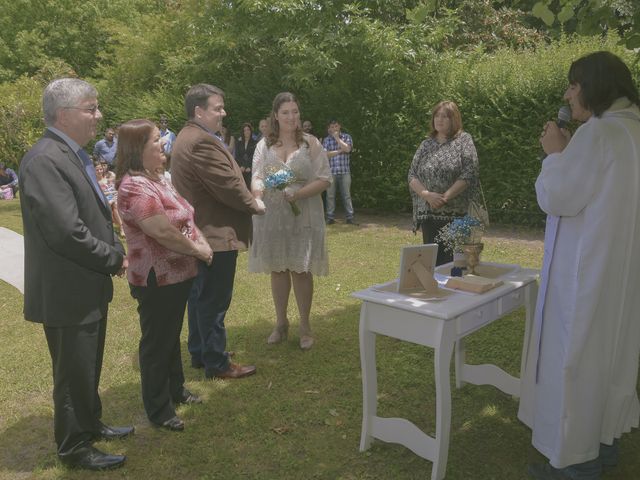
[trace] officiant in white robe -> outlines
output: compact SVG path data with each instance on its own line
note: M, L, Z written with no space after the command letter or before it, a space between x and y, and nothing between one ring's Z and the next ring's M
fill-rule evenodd
M590 473L585 478L599 478L602 467L599 456L602 442L605 447L638 424L640 409L636 387L637 383L640 348L640 114L638 107L638 92L628 74L632 92L621 98L616 93L608 103L581 86L581 79L609 62L617 60L628 71L622 61L608 52L597 52L575 62L569 75L571 84L565 95L571 106L574 119L587 122L577 129L572 139L552 121L546 125L540 141L548 155L544 160L536 185L538 204L548 214L541 282L518 418L533 429L533 446L548 458L552 467L546 466L547 476L529 474L536 478L579 478L573 475L584 463Z

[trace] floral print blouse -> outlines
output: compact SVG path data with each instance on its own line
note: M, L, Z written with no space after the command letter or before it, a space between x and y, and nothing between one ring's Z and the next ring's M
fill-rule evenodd
M470 201L475 195L479 181L479 169L477 153L471 135L463 131L460 135L443 143L439 143L433 137L428 137L421 143L414 156L408 175L409 183L414 178L418 179L429 191L444 193L458 180L466 180L470 186L442 207L438 209L432 209L429 204L410 189L413 202L413 216L414 230L418 229L421 223L426 219L450 220L465 215L468 210Z
M139 222L155 215L165 215L173 226L180 230L182 234L196 241L198 237L198 231L195 227L193 207L175 191L172 185L163 178L154 181L142 175L127 175L123 177L118 189L117 203L127 240L129 265L127 272L129 284L136 286L147 286L147 277L152 267L155 271L158 287L179 283L197 275L197 258L171 251L143 232L139 225Z

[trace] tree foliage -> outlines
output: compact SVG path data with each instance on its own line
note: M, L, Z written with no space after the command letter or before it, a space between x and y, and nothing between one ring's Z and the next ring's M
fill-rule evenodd
M563 32L573 32L587 36L605 33L614 33L620 37L622 43L629 49L635 49L640 48L640 12L636 0L539 0L531 8L532 14L542 20L550 32L557 35Z
M481 160L483 180L492 212L507 220L538 222L539 212L531 192L538 154L535 130L558 109L568 61L586 48L614 48L610 41L590 40L585 43L566 40L562 31L572 24L554 18L551 28L530 12L536 4L528 0L273 0L99 0L40 0L41 10L26 0L0 0L9 9L11 21L0 18L0 82L6 97L0 99L0 121L10 126L0 137L0 154L6 159L19 159L41 128L37 89L59 74L74 74L91 79L98 86L105 125L117 124L133 118L166 116L175 131L184 123L183 96L190 85L201 82L212 83L225 90L228 115L226 123L235 133L245 121L256 123L269 112L272 100L279 91L292 90L300 98L304 119L310 119L322 135L328 118L338 118L356 142L353 157L355 204L363 207L404 210L410 208L406 179L408 165L419 142L426 135L431 107L445 97L461 104L466 128L475 137ZM556 0L548 8L565 5L572 0ZM526 125L515 129L505 127L510 123ZM514 158L527 166L515 169Z
M79 2L74 0L0 0L0 81L12 80L24 74L31 75L49 68L51 63L58 64L64 63L80 76L92 76L96 68L107 48L111 32L110 26L116 23L125 23L134 24L139 17L163 6L165 2L161 0L91 0Z

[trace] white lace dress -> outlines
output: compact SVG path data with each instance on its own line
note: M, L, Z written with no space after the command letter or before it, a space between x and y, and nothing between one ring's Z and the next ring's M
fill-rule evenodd
M254 182L264 190L263 200L266 206L266 215L253 215L253 236L249 251L248 267L250 272L259 273L281 272L287 270L299 273L310 272L315 275L328 275L328 258L325 240L325 231L324 210L320 194L295 201L301 212L295 216L290 205L286 200L283 191L264 187L263 181L271 172L289 168L297 181L287 190L296 190L317 179L331 180L330 170L327 156L317 140L305 135L305 139L309 142L309 146L304 144L292 154L286 164L278 157L272 148L268 148L264 139L259 142L254 153L252 173Z

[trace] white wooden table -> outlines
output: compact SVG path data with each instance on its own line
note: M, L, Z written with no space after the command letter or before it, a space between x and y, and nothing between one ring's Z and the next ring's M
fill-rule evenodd
M520 380L508 374L495 365L469 365L465 363L464 338L522 305L526 306L526 323L521 364L521 377L524 371L536 300L538 271L513 266L513 270L500 278L505 283L483 294L454 293L443 301L431 302L403 294L382 290L392 282L356 292L352 295L362 300L359 332L363 390L363 416L360 451L368 450L374 438L406 446L418 455L433 462L431 480L442 480L445 476L448 455L451 415L450 360L455 346L456 387L460 388L466 382L478 385L490 384L513 396L520 395ZM426 434L408 420L399 418L385 418L377 416L377 380L375 342L376 334L384 335L433 348L436 391L436 429L435 438Z

